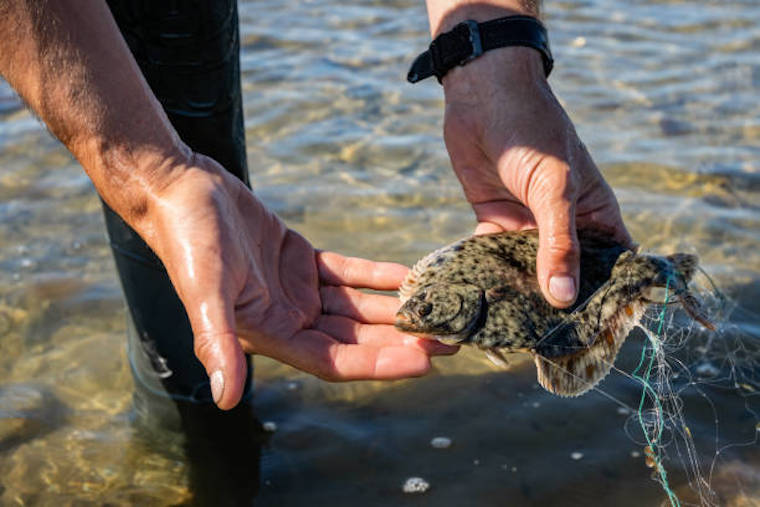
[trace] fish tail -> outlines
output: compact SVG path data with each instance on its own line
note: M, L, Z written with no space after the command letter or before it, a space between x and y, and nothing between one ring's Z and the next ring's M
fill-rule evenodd
M699 260L696 255L681 253L677 253L667 257L669 261L673 264L683 288L679 292L679 299L682 306L689 316L710 330L715 330L716 326L707 315L700 300L687 289L688 285L698 268Z
M716 331L716 325L708 316L700 300L695 296L689 292L684 292L679 298L682 307L690 317L698 322L707 329L712 331Z

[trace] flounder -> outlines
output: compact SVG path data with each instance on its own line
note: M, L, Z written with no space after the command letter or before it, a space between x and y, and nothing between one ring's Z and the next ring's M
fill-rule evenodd
M611 240L590 232L578 231L581 248L579 294L575 304L566 309L553 308L543 297L537 282L535 264L539 238L534 231L499 233L466 238L434 251L417 262L401 286L399 293L402 305L396 316L395 326L402 331L436 339L446 344L471 344L483 349L496 364L507 365L503 352L528 352L534 355L539 383L550 392L563 396L577 396L591 389L608 374L622 345L632 328L637 325L656 292L666 287L673 301L678 301L691 317L710 329L715 329L688 286L698 265L698 257L680 252L667 256L637 253Z

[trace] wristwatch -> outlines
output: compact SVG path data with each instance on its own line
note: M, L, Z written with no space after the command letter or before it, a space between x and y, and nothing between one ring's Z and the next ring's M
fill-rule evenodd
M451 31L441 34L432 41L428 49L419 55L414 61L407 76L408 82L415 83L434 75L440 81L452 68L466 64L489 50L509 46L524 46L533 48L541 53L545 75L548 77L553 67L553 60L550 49L547 31L543 24L535 18L529 16L515 15L479 23L473 20L468 20L458 24Z

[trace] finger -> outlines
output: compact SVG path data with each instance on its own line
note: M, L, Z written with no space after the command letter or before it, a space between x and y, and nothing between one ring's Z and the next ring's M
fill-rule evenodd
M413 347L423 351L429 355L450 355L458 352L458 347L449 346L434 340L422 338L400 332L391 325L377 325L363 324L347 317L328 315L323 315L314 323L314 329L321 331L343 343L365 345L377 347Z
M501 232L505 230L504 228L494 223L490 222L479 222L474 231L474 235L480 235L491 234Z
M550 304L556 307L563 308L572 304L577 297L579 269L580 249L577 237L575 221L575 204L567 185L563 179L564 173L556 172L551 186L539 186L537 199L530 199L532 212L536 218L539 234L539 245L536 264L538 281L544 296Z
M373 345L340 343L322 331L311 329L299 332L287 339L274 340L263 338L257 341L256 352L262 354L328 381L369 380L384 380L420 376L426 373L430 367L430 360L428 354L418 348L405 346L378 347Z
M320 279L324 284L340 286L344 285L356 288L368 288L378 290L396 290L400 285L408 272L408 268L400 264L385 262L376 262L354 257L346 257L336 253L323 251L317 251L317 257Z
M537 226L535 220L529 209L521 202L506 200L499 200L474 204L473 209L479 224L475 234L482 234L506 230L511 231L518 231L526 229L533 229Z
M413 347L399 346L379 347L368 345L339 343L319 331L307 330L297 334L292 340L299 342L299 347L304 351L309 350L308 354L300 354L294 358L293 366L312 373L323 379L331 381L366 380L388 380L420 376L428 372L430 368L430 357L421 350Z
M194 351L199 360L204 366L207 372L214 401L219 408L225 410L231 409L239 402L243 392L247 373L245 357L235 332L234 313L232 306L221 297L209 297L195 305L187 305L188 313L194 332Z
M364 323L393 324L395 320L395 315L401 304L398 298L374 294L367 294L349 287L321 286L320 291L323 312L327 314L342 315Z

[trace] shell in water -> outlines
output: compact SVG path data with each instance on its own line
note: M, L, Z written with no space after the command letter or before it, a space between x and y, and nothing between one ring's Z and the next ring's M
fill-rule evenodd
M446 343L472 344L484 350L495 363L505 363L502 352L528 352L534 355L540 384L550 392L564 396L577 396L589 390L608 374L627 335L639 321L654 291L666 286L691 316L709 328L714 327L701 311L699 302L687 289L698 263L697 256L681 253L668 256L638 254L609 239L583 231L578 232L581 248L580 284L577 302L568 309L556 309L545 301L537 283L535 267L538 239L535 231L501 233L469 237L432 252L417 263L401 286L400 297L403 304L396 316L396 327L403 331L433 338Z

